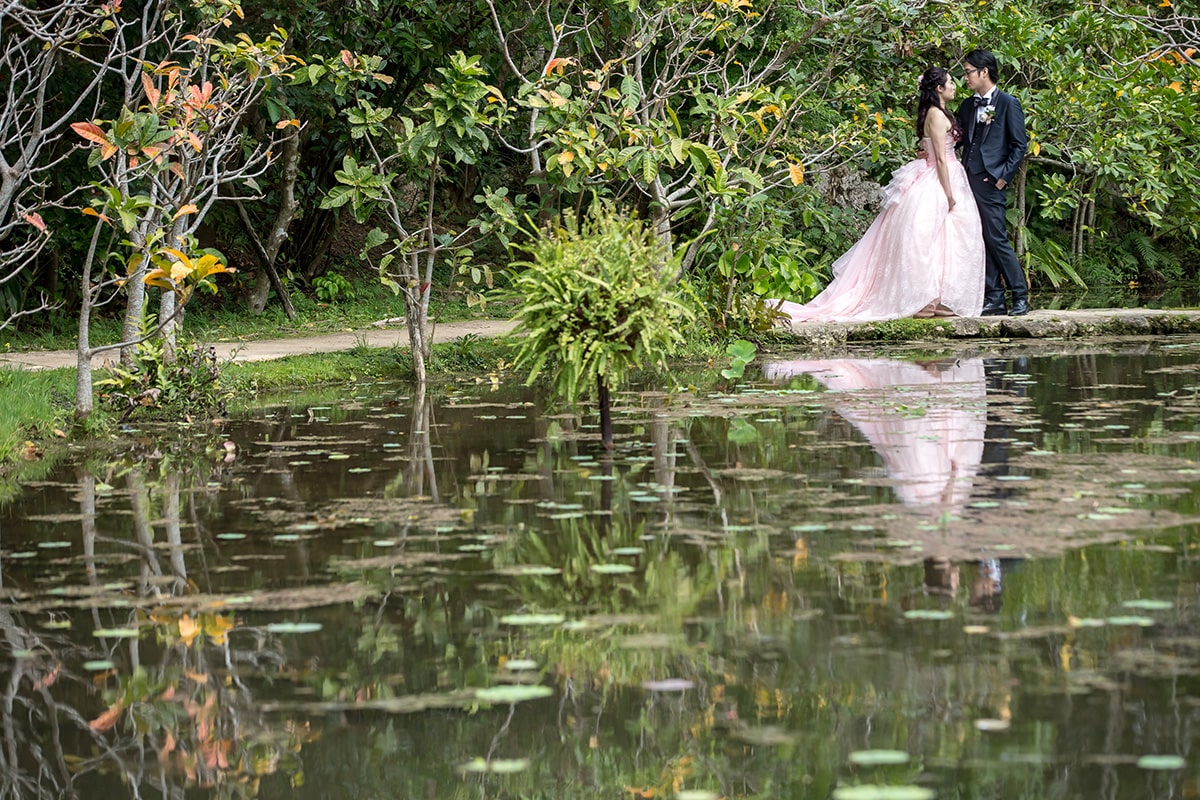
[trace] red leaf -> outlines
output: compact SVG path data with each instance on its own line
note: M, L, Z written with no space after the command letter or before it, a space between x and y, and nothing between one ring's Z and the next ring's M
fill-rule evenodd
M47 229L44 221L38 213L35 212L31 213L26 213L23 218L41 232L46 232Z

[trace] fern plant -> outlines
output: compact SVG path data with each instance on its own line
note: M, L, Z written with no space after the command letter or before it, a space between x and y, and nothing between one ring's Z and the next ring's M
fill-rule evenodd
M621 385L631 370L672 353L683 338L682 323L695 318L693 312L681 301L676 284L678 264L652 230L638 218L624 216L607 204L596 203L581 223L569 216L522 247L529 259L516 262L509 295L520 304L515 316L518 345L514 364L529 368L529 384L549 365L556 366L553 395L572 404L595 388L600 408L602 438L606 447L612 446L609 390Z

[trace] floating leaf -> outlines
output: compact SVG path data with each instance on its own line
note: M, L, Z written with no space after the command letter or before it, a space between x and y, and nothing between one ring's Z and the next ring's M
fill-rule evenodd
M863 784L865 785L839 787L833 791L832 796L833 800L932 800L935 796L935 792L929 788L909 785L889 786L883 785Z
M1140 757L1137 761L1137 767L1148 770L1175 770L1184 768L1186 764L1186 760L1180 756L1176 755L1147 755Z
M1107 624L1119 626L1135 626L1146 627L1153 626L1155 623L1152 618L1140 616L1114 616L1107 618Z
M929 620L943 620L952 619L954 616L953 612L942 610L913 609L905 612L904 615L906 619Z
M638 555L644 552L644 548L633 546L628 547L623 547L615 548L612 552L612 554L621 556L628 555Z
M975 720L974 725L977 730L988 732L996 732L1008 730L1011 726L1011 722L1007 720L991 718L983 718Z
M477 757L459 766L460 771L467 773L511 774L527 770L531 762L525 758L511 759L495 759L488 761L481 757Z
M531 685L504 685L478 689L475 694L476 699L482 702L495 703L509 703L509 704L548 697L552 695L554 690L550 687L538 684Z
M520 575L556 575L561 573L561 569L543 565L523 565L517 568Z
M299 634L316 632L322 630L322 624L315 622L285 622L283 623L274 623L266 625L266 630L271 633L282 634Z
M1174 608L1174 604L1168 601L1148 599L1136 599L1123 602L1122 607L1145 610L1168 610Z
M93 636L97 638L137 638L140 634L140 629L136 628L101 628L93 631Z
M675 794L675 800L719 800L720 795L714 792L706 790L681 790Z
M647 681L642 683L642 687L650 691L661 692L680 692L688 690L695 687L694 681L678 678L670 678L656 681Z
M625 564L594 564L589 568L593 571L602 574L625 574L635 572L635 567Z
M98 672L113 669L115 665L111 660L92 660L83 663L83 669L87 671Z
M511 671L525 671L538 669L539 665L536 661L528 659L509 659L504 664L504 668Z
M905 751L882 749L851 752L848 757L849 762L858 765L869 766L905 764L910 760L909 754Z

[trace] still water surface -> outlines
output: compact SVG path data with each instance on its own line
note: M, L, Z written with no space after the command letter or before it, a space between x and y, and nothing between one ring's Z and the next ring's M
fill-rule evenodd
M936 358L761 358L738 387L693 375L698 388L621 395L612 458L600 448L594 419L546 412L539 396L507 381L446 387L416 398L408 386L364 385L256 410L196 438L158 427L132 432L127 454L66 465L1 509L0 798L113 797L407 798L1185 798L1200 795L1200 562L1200 340L1180 339L1063 354L1001 351Z

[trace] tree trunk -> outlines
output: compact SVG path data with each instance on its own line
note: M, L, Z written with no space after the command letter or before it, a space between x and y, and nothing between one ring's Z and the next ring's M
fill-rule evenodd
M92 355L90 344L90 316L93 308L94 296L91 278L95 255L103 223L97 219L82 270L81 281L81 295L76 349L77 357L76 392L74 416L77 421L87 420L93 410L93 391L91 361Z
M282 165L283 171L280 181L280 206L265 244L261 241L243 204L238 202L237 207L240 218L253 246L261 268L258 273L251 305L252 314L260 314L265 308L269 289L273 287L289 320L296 320L296 313L288 293L281 281L275 266L281 247L287 236L299 205L294 191L299 169L299 131L291 127L283 143Z

